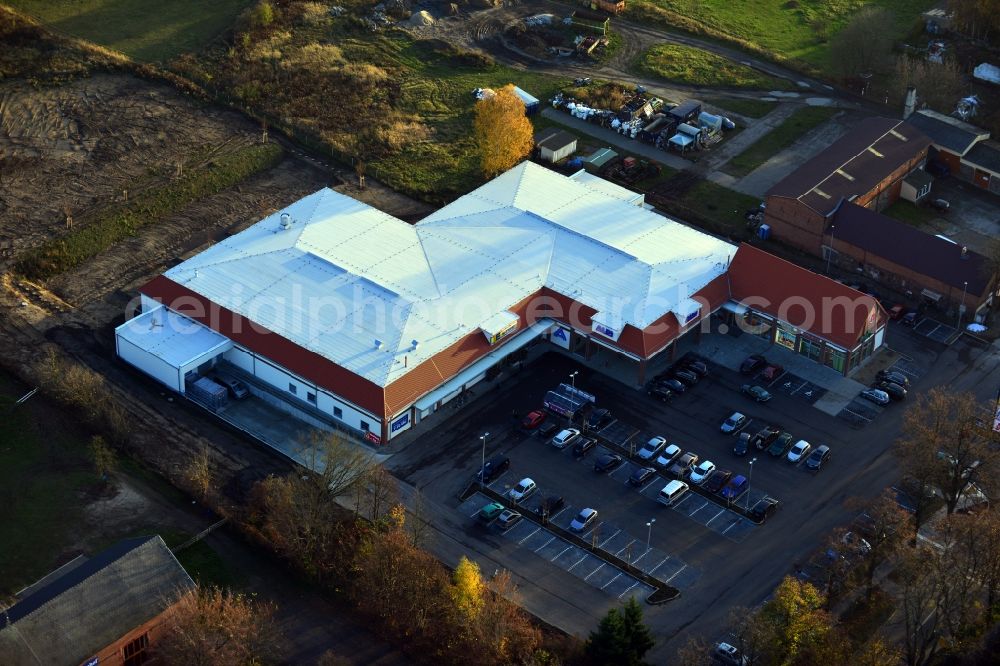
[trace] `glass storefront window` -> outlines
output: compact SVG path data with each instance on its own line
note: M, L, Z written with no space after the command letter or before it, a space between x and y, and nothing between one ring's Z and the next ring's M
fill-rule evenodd
M775 342L795 352L796 340L796 334L779 327L776 331L776 337Z
M820 359L822 351L822 346L803 337L800 342L799 353L813 361L818 362Z
M845 372L846 360L847 356L846 352L827 347L823 364L841 373Z

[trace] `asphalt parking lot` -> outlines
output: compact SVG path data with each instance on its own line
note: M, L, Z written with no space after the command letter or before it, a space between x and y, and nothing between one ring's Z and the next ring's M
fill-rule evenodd
M600 545L682 591L681 599L647 609L647 618L663 645L682 628L710 636L724 626L729 607L758 605L797 561L804 561L831 529L849 522L852 514L843 503L852 496L872 496L891 482L891 464L881 469L891 438L879 436L903 410L894 410L860 434L843 421L809 406L818 398L802 380L785 375L772 383L773 400L758 404L739 392L747 377L712 365L710 374L689 391L664 404L557 353L549 353L502 384L477 388L478 398L392 458L388 464L398 476L417 487L428 500L448 506L457 527L450 535L472 555L506 567L520 577L523 593L534 613L584 637L607 610L632 594L643 599L645 590L626 575L582 552L574 552L545 529L527 519L505 533L478 525L474 514L487 500L482 496L463 503L458 496L468 487L482 459L480 435L487 432L486 457L501 453L511 458L511 468L490 486L500 493L529 476L540 486L527 508L551 493L561 495L568 505L555 519L567 522L584 506L598 510L600 521L587 538L597 538ZM666 480L662 476L638 489L626 483L635 463L627 462L607 475L594 472L593 460L603 452L598 446L582 461L574 459L570 448L560 450L516 427L520 416L540 406L544 393L576 371L576 386L597 395L597 406L609 408L617 421L607 432L610 440L643 443L655 434L714 462L717 467L750 477L749 491L736 502L751 506L766 494L779 500L782 508L760 527L725 506L725 500L709 500L693 493L671 508L654 500ZM754 449L744 458L732 454L736 436L720 433L720 422L735 410L750 417L745 431L752 433L771 423L814 445L829 444L834 458L817 474Z
M899 411L902 406L892 402L884 406L878 405L858 395L837 416L855 428L862 428L878 418L888 410ZM911 384L916 382L927 370L922 364L911 358L903 356L886 369L888 370L901 373L908 378Z
M957 329L953 326L938 321L928 317L923 317L913 328L914 332L937 342L946 343L953 336L957 333Z

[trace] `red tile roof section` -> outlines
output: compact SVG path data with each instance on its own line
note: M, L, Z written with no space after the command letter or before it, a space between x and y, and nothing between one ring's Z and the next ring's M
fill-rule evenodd
M886 321L885 309L873 298L828 278L798 266L748 244L741 244L728 270L732 297L754 309L774 316L848 350L855 348L866 328L871 311L875 309L876 327Z

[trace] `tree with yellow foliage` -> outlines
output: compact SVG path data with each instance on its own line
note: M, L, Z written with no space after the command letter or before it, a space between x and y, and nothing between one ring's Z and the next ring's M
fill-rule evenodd
M486 588L478 565L463 555L460 560L453 574L452 598L461 617L468 622L473 622L478 619L484 605L484 596Z
M513 85L508 85L496 92L494 96L481 100L476 104L474 125L476 142L480 153L482 172L488 179L515 166L530 153L534 145L532 123L525 117L525 105L515 93Z

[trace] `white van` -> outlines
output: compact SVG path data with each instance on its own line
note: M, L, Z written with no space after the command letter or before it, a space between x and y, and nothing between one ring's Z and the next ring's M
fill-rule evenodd
M689 491L689 487L687 483L676 480L672 480L660 491L658 498L659 502L669 506L677 502Z

